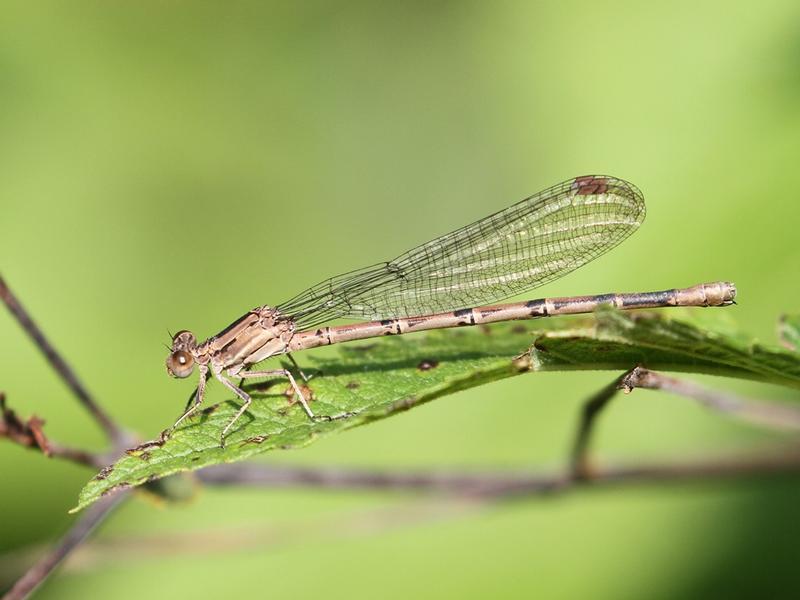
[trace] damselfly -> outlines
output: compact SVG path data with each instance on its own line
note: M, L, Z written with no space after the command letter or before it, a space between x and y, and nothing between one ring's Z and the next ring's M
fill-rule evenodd
M733 283L719 282L663 291L544 299L501 305L487 305L548 283L584 265L619 244L639 227L646 216L643 195L633 184L610 176L583 176L563 182L478 221L412 249L397 258L323 281L282 304L256 307L221 332L199 344L191 331L181 331L174 336L166 365L170 376L188 378L196 364L200 377L194 399L170 431L197 410L202 401L209 373L243 400L241 408L222 431L221 440L251 403L251 396L228 378L286 376L309 419L320 420L345 418L353 414L315 415L302 389L289 369L246 370L252 365L278 355L287 355L292 361L291 352L348 341L435 329L594 311L599 305L610 304L620 309L678 306L723 306L733 303L736 291ZM339 318L363 319L369 322L332 326L324 324Z

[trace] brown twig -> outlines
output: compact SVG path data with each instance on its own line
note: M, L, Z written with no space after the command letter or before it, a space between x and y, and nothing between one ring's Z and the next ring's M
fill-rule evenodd
M0 297L21 326L30 336L45 356L52 368L58 373L80 402L105 432L112 445L112 451L105 456L56 444L48 440L41 429L45 421L34 417L23 423L11 410L6 408L3 397L1 435L25 446L39 448L45 455L63 458L94 467L103 466L126 448L134 443L132 437L116 424L91 396L76 374L50 342L0 276ZM113 498L103 499L89 510L70 530L58 545L43 557L23 575L3 598L8 599L24 598L47 578L56 567L91 531L107 514L116 505L126 498L128 494L117 494Z
M62 378L78 399L103 429L115 447L121 448L125 446L129 440L126 434L99 405L92 397L73 370L56 350L33 320L29 314L9 288L4 279L0 275L0 297L21 326L34 341L37 346L43 353L52 367Z
M197 476L204 484L225 486L230 485L272 488L293 486L344 490L357 489L408 490L455 494L466 497L499 497L511 495L536 495L566 490L584 482L570 473L540 474L456 473L393 473L335 468L305 468L277 467L252 463L210 466L198 472ZM800 473L800 447L791 446L758 455L738 455L691 462L675 462L598 468L592 473L591 484L638 483L662 481L720 479L765 474Z
M94 468L100 468L106 465L113 457L107 454L101 454L65 446L54 442L45 436L43 429L45 421L35 416L30 417L26 422L20 419L15 412L7 407L4 393L0 391L0 438L6 438L13 442L25 447L38 449L47 457L64 459Z
M377 534L416 524L461 518L503 499L550 497L554 494L577 492L588 487L637 486L675 481L707 483L745 477L783 476L800 474L800 447L795 446L756 456L733 456L689 464L656 464L599 469L591 483L586 484L562 473L509 476L502 482L496 474L491 477L498 485L478 496L461 494L464 484L471 492L478 488L469 481L482 476L474 474L398 474L338 469L308 469L276 468L265 465L221 465L198 472L202 479L212 485L241 485L270 488L295 485L325 489L404 490L410 482L416 491L428 491L436 494L408 502L359 511L355 514L300 521L287 525L249 523L248 527L196 530L167 535L159 534L106 539L86 546L69 566L73 569L95 569L121 562L128 564L143 557L156 560L161 555L170 557L236 551L308 542L309 537L320 536L339 538Z
M253 463L212 465L197 472L197 477L205 484L223 486L229 485L263 487L305 487L335 489L376 489L398 491L420 491L450 493L465 496L477 496L496 495L524 487L535 489L561 486L560 478L532 476L528 474L472 473L396 473L340 468L275 467Z
M582 481L595 478L590 459L589 446L598 416L619 390L628 393L637 388L666 391L692 399L709 408L749 423L776 429L794 431L800 430L800 411L797 407L773 402L744 399L731 393L708 388L693 382L668 376L637 366L616 379L587 400L584 404L578 429L573 446L570 463L573 478Z
M749 400L730 393L708 388L693 382L668 376L640 367L636 367L621 378L620 385L625 392L629 392L636 388L666 391L695 400L706 407L749 423L776 429L792 431L800 431L800 410L795 406L773 402Z
M597 418L618 391L621 382L627 374L623 374L588 399L584 403L578 428L573 444L570 461L571 477L577 481L584 481L593 477L590 461L589 446Z
M18 579L10 590L3 596L3 600L21 600L28 597L47 577L92 531L109 513L128 496L124 492L111 497L103 498L88 509L66 534L62 540L27 571L22 577Z

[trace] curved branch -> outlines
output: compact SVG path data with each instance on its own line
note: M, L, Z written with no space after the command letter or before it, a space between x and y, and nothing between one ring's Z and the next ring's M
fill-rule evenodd
M0 275L0 297L21 326L32 339L45 356L49 363L105 432L115 447L123 448L130 440L126 434L92 397L77 375L61 355L49 341L10 289Z
M624 375L620 381L618 388L628 393L637 388L665 391L692 399L708 408L748 423L779 430L790 431L800 431L800 410L797 406L770 401L759 401L747 399L728 392L712 389L690 381L661 374L642 367L636 367Z

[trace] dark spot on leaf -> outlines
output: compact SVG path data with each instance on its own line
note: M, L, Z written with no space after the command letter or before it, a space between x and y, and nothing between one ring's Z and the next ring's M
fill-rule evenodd
M346 384L346 388L349 389L354 390L352 389L357 389L361 386L360 385L357 381L352 381Z
M520 324L516 324L518 325L514 325L511 329L511 333L516 334L523 334L527 333L527 329L524 325Z
M486 335L491 335L492 333L492 329L489 325L485 324L480 324L479 328L482 333Z
M261 444L269 438L269 435L260 435L251 437L243 441L240 445L253 444Z
M114 465L108 465L101 470L93 479L97 481L104 480L112 473L114 469Z
M190 458L191 462L196 462L200 460L200 458L199 456L195 456Z
M418 370L423 371L427 371L431 370L435 368L439 365L439 361L432 359L423 359L417 366Z
M151 457L151 452L149 451L144 451L137 455L141 460L145 461L149 461Z
M217 404L209 406L201 411L202 414L207 416L212 414L213 413L218 409L220 405L218 404Z

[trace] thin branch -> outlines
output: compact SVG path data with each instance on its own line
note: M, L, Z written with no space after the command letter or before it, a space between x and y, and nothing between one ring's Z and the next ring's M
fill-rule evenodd
M125 433L99 405L91 396L86 388L72 369L49 341L7 285L0 275L0 297L21 326L32 339L45 356L53 368L61 377L79 400L94 418L105 432L116 448L124 447L128 441L128 437Z
M510 495L535 495L566 490L587 482L576 478L570 473L543 474L452 473L390 473L375 471L335 468L303 468L277 467L252 463L241 463L210 466L197 472L197 477L207 485L275 488L282 487L304 487L347 490L356 489L425 491L453 494L468 497L500 497ZM737 455L700 461L659 463L601 468L595 469L590 480L591 484L662 482L667 481L721 479L766 474L800 473L800 448L793 446L757 455Z
M4 596L2 600L21 600L28 597L76 547L80 545L92 531L110 512L114 508L120 504L129 495L121 493L102 499L89 508L68 532L60 542L46 554L25 573Z
M297 469L241 464L210 467L199 472L200 478L212 485L243 485L269 488L298 485L323 489L360 490L401 490L413 482L415 491L426 491L440 494L421 499L416 495L411 503L393 504L352 514L301 521L286 525L254 524L241 528L228 528L140 536L110 537L85 545L67 566L70 570L102 568L139 559L158 560L159 556L196 555L278 547L288 544L304 544L320 535L332 540L382 533L411 525L464 517L504 499L548 497L558 493L579 492L587 487L638 486L674 481L699 482L705 483L739 478L793 475L800 473L800 448L793 447L757 456L735 456L691 464L656 464L600 469L589 484L566 475L541 473L508 477L501 482L496 474L491 477L500 485L492 489L485 488L482 495L462 496L462 483L475 490L469 481L482 476L474 474L397 474L339 469Z
M256 463L240 463L214 465L198 471L196 475L204 484L224 486L232 485L256 487L306 487L336 489L376 489L398 491L423 491L452 493L467 496L495 495L501 490L511 489L532 485L535 489L541 486L550 487L559 484L550 476L542 478L525 474L514 475L494 473L450 473L438 472L396 473L340 468L275 467Z
M588 399L584 403L578 428L573 444L570 461L571 473L572 478L579 481L584 481L593 477L591 470L589 451L589 446L598 416L613 398L619 390L620 383L627 376L627 372L616 379Z
M705 387L696 383L671 377L640 367L636 367L625 375L620 382L622 388L626 393L638 388L666 391L695 400L706 407L746 422L775 429L794 431L800 430L800 410L795 406L773 402L749 400L728 392L724 392Z
M7 407L4 393L0 391L0 438L6 438L15 443L28 448L37 449L49 458L62 458L76 463L94 468L100 468L108 464L109 460L113 460L113 456L108 454L95 453L62 445L54 442L45 436L43 429L45 421L35 416L30 417L26 422L20 419L15 412Z
M108 455L100 455L59 445L47 440L42 430L43 420L33 417L26 422L21 421L12 411L6 408L3 397L1 435L25 446L39 448L46 456L56 456L94 467L102 466L133 443L133 438L108 415L93 398L73 370L50 342L0 276L0 297L21 326L32 339L45 356L49 363L107 435L113 448ZM78 546L115 506L127 498L129 494L121 493L108 498L102 499L87 511L73 526L58 545L49 552L20 578L3 598L10 600L25 598L48 577L64 558Z
M692 399L711 409L728 415L749 423L776 429L792 431L800 431L800 411L797 407L773 402L748 400L727 392L723 392L702 386L696 383L660 374L638 366L616 379L587 400L584 404L578 429L573 446L570 463L573 477L577 480L594 479L590 458L589 447L598 416L619 390L629 393L637 388L666 391Z

